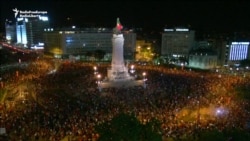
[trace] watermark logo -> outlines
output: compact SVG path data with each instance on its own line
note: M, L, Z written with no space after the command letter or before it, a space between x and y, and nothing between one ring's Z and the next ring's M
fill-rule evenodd
M15 9L12 10L16 13L14 13L15 17L16 18L19 12L19 9L18 11L16 7Z
M16 8L14 9L13 10L15 18L28 18L35 17L39 17L43 15L47 14L47 11L40 11L36 10L34 11L30 10L26 10L22 11L23 10L19 10Z

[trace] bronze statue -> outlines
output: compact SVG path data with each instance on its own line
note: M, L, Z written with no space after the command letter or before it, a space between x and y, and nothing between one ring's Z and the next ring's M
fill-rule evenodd
M116 34L121 34L121 31L123 27L120 22L119 18L117 18L117 23L115 28L113 28L113 33Z

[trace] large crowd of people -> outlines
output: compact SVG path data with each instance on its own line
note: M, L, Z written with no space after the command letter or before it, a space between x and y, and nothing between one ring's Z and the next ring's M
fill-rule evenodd
M238 97L238 92L235 87L242 86L249 87L249 76L226 75L208 72L198 72L190 70L162 67L164 66L135 66L138 75L146 71L147 83L145 88L141 86L113 88L97 89L96 78L94 73L93 66L97 65L97 71L104 76L107 74L107 65L89 63L53 61L40 59L29 66L27 70L19 72L18 79L16 75L5 74L8 78L14 80L7 83L2 89L8 89L8 85L26 85L24 89L28 92L24 97L25 100L16 100L14 106L8 103L7 99L2 103L1 114L1 126L6 128L6 132L12 141L26 140L44 140L57 141L66 138L69 140L93 141L98 139L99 134L95 130L95 126L112 119L116 115L120 113L135 114L139 121L144 124L155 118L161 122L161 133L164 138L178 138L190 135L196 136L197 131L217 129L222 130L226 128L238 128L244 130L248 121L250 116L249 105L249 101Z

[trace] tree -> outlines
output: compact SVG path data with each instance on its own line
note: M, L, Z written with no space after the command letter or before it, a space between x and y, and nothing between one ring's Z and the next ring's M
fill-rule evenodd
M160 136L161 130L160 126L161 128L161 126L159 121L155 119L152 119L152 120L147 123L148 124L143 125L142 132L141 140L144 141L161 141L162 139L161 134Z
M240 61L240 66L243 67L250 66L250 60L249 59L245 59L245 60Z
M96 126L95 129L99 134L100 136L99 141L160 141L162 140L161 135L159 132L160 128L160 124L157 120L153 120L147 124L145 125L141 124L139 120L132 114L130 115L122 113L116 116L110 121L105 122Z
M87 51L86 54L85 54L88 59L93 56L93 53L91 51Z
M95 50L94 55L96 59L100 60L104 58L105 52L102 50Z
M250 100L250 96L249 93L250 89L249 85L245 84L247 85L238 85L236 88L237 96L239 99Z
M221 132L215 129L216 130L206 131L200 132L200 134L199 141L225 141L226 139L226 138L223 133L224 132Z
M248 131L240 129L235 128L235 129L226 130L225 132L226 132L225 134L227 138L228 138L232 141L249 141L250 139L250 133Z
M216 129L208 130L204 130L200 132L199 131L199 136L197 138L193 138L192 135L185 137L187 138L181 139L184 141L248 141L250 138L250 134L245 130L234 128L230 128L228 129L227 129L220 131Z

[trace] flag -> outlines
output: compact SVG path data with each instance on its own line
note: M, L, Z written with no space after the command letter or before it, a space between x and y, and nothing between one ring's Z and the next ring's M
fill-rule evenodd
M117 19L117 23L116 28L119 30L121 30L123 27L120 22L118 17Z

